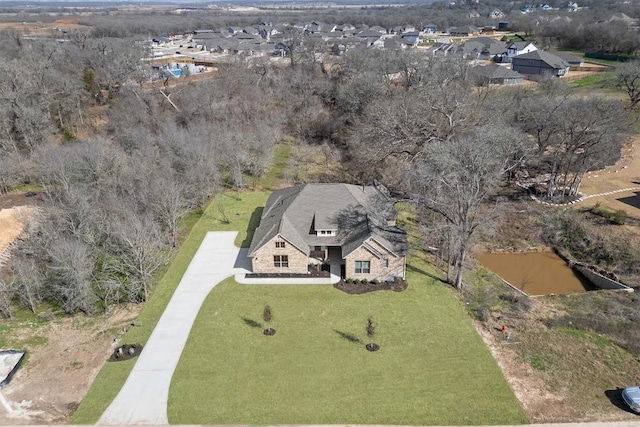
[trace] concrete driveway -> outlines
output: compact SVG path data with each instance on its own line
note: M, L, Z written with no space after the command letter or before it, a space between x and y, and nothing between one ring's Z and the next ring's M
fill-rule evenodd
M203 302L213 288L227 277L248 272L251 266L245 249L239 249L233 244L238 232L208 232L191 262L122 389L101 417L98 424L109 425L141 424L154 425L168 424L167 407L169 389L171 380L195 319Z

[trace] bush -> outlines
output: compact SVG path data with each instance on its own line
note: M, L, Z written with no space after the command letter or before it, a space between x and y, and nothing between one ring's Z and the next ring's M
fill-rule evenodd
M529 311L531 308L533 303L531 298L527 296L517 293L512 292L510 293L504 293L499 295L498 298L503 301L509 303L511 309L516 311L525 312Z
M627 221L628 215L626 211L622 209L619 209L615 211L611 211L606 207L602 206L600 202L597 202L591 210L592 213L607 219L611 223L618 225L622 225Z
M620 209L612 213L610 220L612 222L619 225L623 225L626 221L628 217L627 211Z

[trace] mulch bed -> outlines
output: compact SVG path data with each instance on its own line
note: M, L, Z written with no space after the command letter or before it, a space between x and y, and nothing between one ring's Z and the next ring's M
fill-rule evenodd
M316 271L311 271L308 273L248 273L244 276L247 278L326 278L330 277L330 272L324 271L314 272Z
M129 360L138 356L139 356L144 347L140 344L125 344L116 348L108 360L110 362L116 362Z
M396 292L404 291L408 285L405 279L399 278L395 278L395 281L381 281L377 283L371 282L366 283L358 282L350 282L343 280L333 285L335 288L348 294L363 294L365 293L383 290L390 290Z
M379 346L378 344L374 343L369 343L365 346L368 351L373 352L378 351L380 347Z

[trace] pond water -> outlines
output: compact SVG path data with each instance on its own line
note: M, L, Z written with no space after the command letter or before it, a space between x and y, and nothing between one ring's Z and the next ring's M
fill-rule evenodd
M501 253L493 254L489 253L476 255L476 259L484 266L517 288L530 295L564 294L589 291L598 289L590 281L580 274L569 268L565 261L552 252L543 252L541 253Z

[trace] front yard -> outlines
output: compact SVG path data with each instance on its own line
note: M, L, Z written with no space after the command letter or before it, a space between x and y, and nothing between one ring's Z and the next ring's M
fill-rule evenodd
M168 416L171 423L231 424L340 423L377 424L513 424L526 422L527 418L492 356L474 329L455 291L429 277L430 266L413 253L407 271L408 289L402 292L381 291L362 295L347 295L330 286L290 285L239 285L231 278L217 286L208 297L201 309L173 378L169 396ZM213 200L193 228L138 318L141 326L129 329L120 342L145 344L201 241L207 231L240 230L236 245L247 248L269 192L236 192L221 194ZM77 424L95 423L122 386L135 360L105 364L71 422ZM377 324L376 342L382 347L375 353L367 352L365 328L368 316ZM269 337L262 334L262 314L265 303L271 305L276 335ZM417 239L413 228L409 238Z
M409 288L403 292L382 291L363 295L348 295L326 285L313 286L309 285L240 285L229 279L216 287L205 302L194 325L171 384L168 413L170 422L176 424L369 424L441 425L452 424L510 424L527 422L527 418L490 353L477 334L453 290L425 275L423 269L429 268L414 258L408 274ZM378 325L375 341L382 347L373 354L365 349L367 339L365 328L368 316ZM278 332L273 336L263 336L262 309L268 303L273 311L272 325Z

